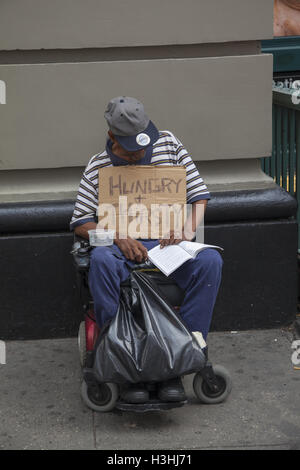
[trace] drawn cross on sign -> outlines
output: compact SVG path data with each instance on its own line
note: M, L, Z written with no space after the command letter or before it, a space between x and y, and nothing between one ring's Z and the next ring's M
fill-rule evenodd
M147 199L146 198L141 196L140 194L139 196L135 198L135 201L139 203L141 203L142 198L143 199Z

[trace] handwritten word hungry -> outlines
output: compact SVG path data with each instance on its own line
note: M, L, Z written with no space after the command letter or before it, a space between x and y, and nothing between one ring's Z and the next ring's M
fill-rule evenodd
M123 195L128 194L136 194L134 193L143 194L162 193L166 192L171 193L178 193L180 184L183 180L182 179L176 180L167 177L157 178L146 178L143 180L137 180L130 183L122 178L122 175L119 175L116 182L112 176L109 177L109 193L112 197L115 194Z

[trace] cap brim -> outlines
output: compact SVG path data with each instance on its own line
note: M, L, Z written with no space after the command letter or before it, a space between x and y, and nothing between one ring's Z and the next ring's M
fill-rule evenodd
M145 134L150 138L150 142L146 145L140 145L138 144L136 139L139 134L132 136L122 136L114 135L119 144L126 150L129 151L137 151L145 149L150 146L152 145L158 140L159 136L159 132L156 127L151 120L149 123L146 129L141 132L140 134Z

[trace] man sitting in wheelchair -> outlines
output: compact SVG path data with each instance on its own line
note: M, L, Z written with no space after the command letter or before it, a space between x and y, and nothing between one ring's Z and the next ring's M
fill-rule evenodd
M186 168L186 202L192 205L192 211L180 236L171 231L169 238L147 239L122 238L117 233L112 247L101 246L93 248L91 252L89 275L89 287L93 297L96 322L100 328L117 314L119 302L120 286L129 276L128 262L141 263L147 260L147 251L159 244L163 247L172 244L176 244L183 240L193 240L200 220L197 220L197 205L202 204L205 211L210 194L189 154L180 141L169 131L159 131L145 113L142 103L133 98L121 96L110 101L104 114L109 128L106 149L92 157L86 167L80 183L74 211L70 225L75 234L83 238L89 239L88 231L97 227L97 210L99 202L99 169L108 166L138 165L169 166L180 165ZM213 311L221 279L223 259L215 249L207 249L197 254L195 258L187 261L169 276L184 292L184 298L178 312L191 332L201 332L205 341L209 330ZM185 399L185 393L180 377L158 383L158 396L161 401L181 401ZM144 403L149 399L149 394L144 384L131 384L123 390L121 397L129 403Z

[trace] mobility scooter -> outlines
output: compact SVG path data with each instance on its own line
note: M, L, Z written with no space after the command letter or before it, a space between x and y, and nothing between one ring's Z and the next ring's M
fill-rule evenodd
M164 410L182 406L188 401L172 402L161 402L156 396L156 383L146 383L150 399L147 403L136 404L124 402L120 396L119 385L115 383L100 383L96 380L93 370L95 348L100 331L96 323L93 308L93 300L89 290L88 277L90 258L90 252L93 248L88 241L75 235L74 241L71 253L75 267L80 296L84 311L84 320L80 323L78 335L79 356L83 374L83 378L81 390L81 395L84 402L90 409L100 412L106 412L115 409L126 411L142 412ZM232 382L229 373L223 366L211 364L206 357L204 367L194 375L193 384L194 393L201 403L214 404L223 402L229 396L232 386ZM149 262L136 264L132 269L143 271L154 281L158 289L169 302L174 309L178 310L183 299L184 294L178 286ZM121 284L122 288L127 285L127 280Z

